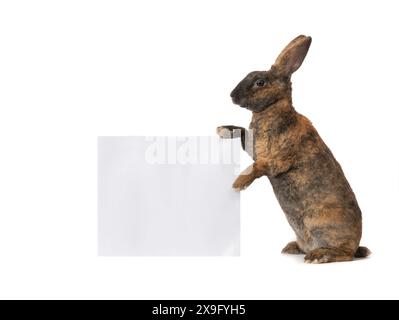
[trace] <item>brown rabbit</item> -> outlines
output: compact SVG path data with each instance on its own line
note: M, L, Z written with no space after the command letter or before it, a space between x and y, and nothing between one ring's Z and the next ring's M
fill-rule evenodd
M354 194L342 171L341 167L308 119L295 111L291 96L291 76L301 65L311 44L311 38L301 35L290 42L281 53L269 71L256 71L248 74L231 93L233 102L253 112L249 131L237 126L219 126L216 133L223 138L233 138L239 135L244 149L253 157L254 163L240 174L234 183L233 188L238 191L243 190L259 177L266 175L271 183L275 194L291 226L296 233L297 241L289 243L281 252L291 254L306 254L305 263L320 263L349 261L356 257L366 257L371 253L366 247L359 247L362 231L362 219L361 212Z

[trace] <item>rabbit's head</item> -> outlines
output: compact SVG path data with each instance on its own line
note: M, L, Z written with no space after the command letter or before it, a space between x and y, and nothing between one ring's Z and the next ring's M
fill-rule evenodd
M291 83L290 79L292 74L300 67L307 53L311 43L311 37L301 35L290 42L279 55L271 69L267 71L255 71L248 74L236 87L230 94L234 103L255 112L260 112L264 110L269 106L281 99L291 96Z

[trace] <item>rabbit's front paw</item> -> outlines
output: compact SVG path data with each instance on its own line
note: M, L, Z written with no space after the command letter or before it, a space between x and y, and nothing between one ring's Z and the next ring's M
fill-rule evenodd
M216 132L219 137L224 139L228 139L232 138L232 131L227 128L223 126L219 126L218 128L217 126Z
M251 175L239 175L233 184L232 188L233 188L234 191L238 192L246 189L254 180L253 176Z
M221 126L217 127L216 132L219 137L223 139L229 139L241 137L242 132L246 131L245 130L244 128L230 125L231 126Z

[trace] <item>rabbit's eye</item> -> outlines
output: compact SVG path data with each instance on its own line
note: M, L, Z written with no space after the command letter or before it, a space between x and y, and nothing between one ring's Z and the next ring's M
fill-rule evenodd
M264 79L258 79L257 81L256 79L255 86L257 87L261 87L265 86L266 82Z

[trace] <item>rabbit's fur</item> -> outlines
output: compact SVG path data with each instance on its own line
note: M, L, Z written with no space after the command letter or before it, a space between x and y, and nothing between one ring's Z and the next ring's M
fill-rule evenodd
M306 254L305 263L321 263L353 260L354 257L364 257L370 254L367 248L359 246L362 233L362 215L355 196L339 164L307 118L296 112L292 105L290 76L301 66L311 44L311 37L299 36L287 45L269 71L256 71L248 74L231 93L233 102L252 111L253 115L249 131L237 126L218 126L217 133L223 138L241 137L243 148L254 158L254 163L238 176L233 185L234 189L238 191L245 189L257 178L266 175L272 184L275 194L291 226L296 233L297 241L290 243L283 249L283 253L296 254Z

